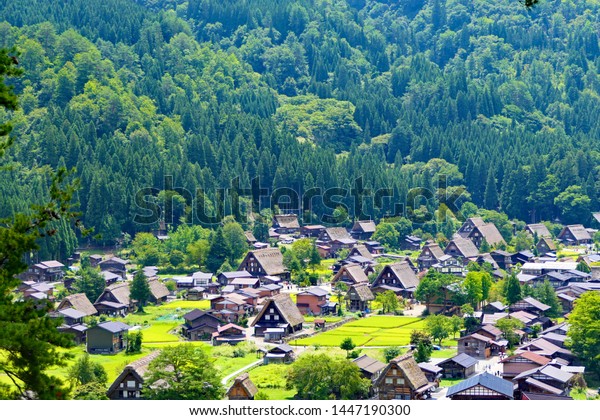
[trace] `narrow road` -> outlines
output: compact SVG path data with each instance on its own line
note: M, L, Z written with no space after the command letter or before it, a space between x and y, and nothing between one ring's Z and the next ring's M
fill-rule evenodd
M245 366L231 374L223 378L221 382L224 385L232 378L249 369L255 366L259 365L263 363L263 359L260 359L250 364Z

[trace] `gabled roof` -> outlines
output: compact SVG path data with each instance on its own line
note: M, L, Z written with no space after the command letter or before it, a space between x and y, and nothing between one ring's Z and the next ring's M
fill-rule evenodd
M543 312L551 308L549 305L544 304L536 299L532 297L529 296L524 298L520 301L516 303L515 304L515 305L519 305L519 304L524 302L533 307Z
M261 266L267 275L275 275L283 273L287 271L287 270L283 263L283 256L279 248L267 248L247 252L248 254L245 259L250 255L253 255Z
M253 275L248 272L249 271L243 270L241 271L222 272L219 276L222 276L228 279L240 278L249 277L253 277Z
M148 284L151 293L153 297L157 300L163 299L170 294L168 289L157 277L152 279L148 280Z
M331 228L326 228L325 231L328 235L331 241L340 240L354 240L350 235L346 229L342 227L329 227Z
M513 312L508 315L512 318L516 319L524 323L525 324L527 324L531 322L537 318L537 316L526 311L516 311L518 312Z
M546 244L546 247L550 250L555 250L557 249L556 245L553 240L549 237L543 237L537 242L539 243L535 245L538 246L542 243L542 242Z
M47 268L60 268L64 267L64 265L58 261L54 260L50 260L48 261L44 261L40 262L40 264Z
M450 397L454 395L476 386L481 386L508 397L512 399L513 397L513 383L511 382L486 372L475 376L474 376L459 383L449 388L447 392L447 397Z
M389 265L389 268L396 276L401 282L405 289L413 287L417 287L419 284L419 280L412 269L408 262L402 261L403 262L394 263Z
M257 240L253 233L254 232L249 231L245 231L244 234L247 240L247 241L252 243L257 242Z
M351 361L357 365L360 370L373 374L384 369L387 365L381 361L371 358L366 355L363 355Z
M451 361L463 367L464 368L468 368L476 364L477 364L477 360L465 353L460 353L448 359L442 361L437 364L440 365L445 363ZM487 341L490 340L485 337L480 336Z
M236 278L232 280L231 279L230 285L253 285L260 281L259 280L258 278L250 277L248 278Z
M244 389L247 394L252 398L258 393L258 390L254 383L250 380L249 376L250 375L246 372L235 378L234 382L227 392L228 395L235 387L240 387Z
M298 229L300 228L298 220L298 216L294 214L286 214L284 215L274 215L274 219L277 225L282 228L293 229Z
M119 280L121 280L121 276L118 275L109 271L101 271L100 274L104 279L107 283L113 282Z
M288 324L292 327L303 323L304 319L298 308L287 293L282 293L266 299L262 309L258 315L254 319L251 326L253 326L263 317L270 305L274 305L278 311Z
M368 278L363 269L360 265L356 264L349 264L341 267L341 268L332 280L332 283L339 281L343 274L347 273L350 278L354 280L355 283L368 283Z
M444 369L434 364L423 362L419 363L418 364L422 371L426 372L430 372L434 374L438 374L439 373Z
M376 228L375 222L371 220L366 220L364 221L356 221L353 226L352 230L356 232L363 231L361 232L367 233L371 233L375 232Z
M325 296L329 293L327 291L321 288L317 287L312 287L307 290L298 293L298 295L312 295L321 297Z
M558 382L565 383L569 382L574 375L571 373L555 367L550 365L546 365L539 367L525 371L514 377L513 380L517 380L523 378L527 378L535 374L541 374L546 376Z
M474 257L478 255L479 251L475 245L470 239L458 236L451 240L445 249L443 253L448 253L449 248L454 244L462 256L466 258Z
M211 280L213 276L213 273L205 273L201 271L196 271L198 272L194 272L191 277L194 279Z
M535 233L537 234L539 238L551 238L552 236L546 225L542 223L537 223L539 224L530 224L526 225L526 229L530 231L532 234Z
M375 298L368 284L366 283L360 283L351 286L348 291L347 295L349 296L350 292L354 290L360 301L365 302L374 300Z
M369 260L373 260L373 255L372 255L364 244L357 244L351 249L350 254L351 254L357 251L359 255Z
M104 260L99 263L101 266L106 264L107 263L116 263L124 265L128 264L131 261L127 260L124 260L120 258L116 257L111 257L111 258Z
M525 352L515 354L504 359L499 362L504 363L510 362L515 359L521 357L519 358L524 358L533 362L541 366L548 364L551 360L539 354L528 351L523 351Z
M411 353L406 353L408 354L401 355L391 360L389 364L383 370L376 382L378 385L384 381L388 370L396 366L402 373L408 383L409 387L413 390L417 390L428 385L429 383L423 372L419 367Z
M493 223L488 223L483 225L477 227L477 228L481 234L491 246L500 244L504 244L505 242L501 234L497 228Z
M77 319L82 318L86 316L86 314L82 312L72 308L67 308L69 309L63 309L58 311L58 313L62 314L64 317L68 318Z
M497 337L499 337L502 335L502 331L493 325L489 324L484 324L486 325L483 325L474 332L476 332L482 330Z
M202 311L198 309L194 309L183 316L183 319L190 322L195 320L203 316L208 316L220 323L220 321L211 313L206 311Z
M502 312L503 311L508 307L499 301L495 301L487 304L486 306L490 306L498 310L498 312Z
M443 256L444 256L444 252L441 248L438 243L428 241L424 245L420 255L419 254L418 260L420 260L426 258L421 256L424 256L424 252L425 252L427 248L432 255L432 256L438 260Z
M217 332L220 333L222 332L230 329L234 329L240 331L241 333L245 333L245 329L242 327L232 323L228 323L228 324L221 326L220 325L217 329Z
M542 355L554 357L557 353L561 353L565 355L570 355L573 353L566 349L560 347L542 338L538 338L531 341L519 347L520 350L528 350Z
M130 373L139 381L143 383L144 379L149 367L150 363L160 354L160 350L156 350L146 356L139 359L127 365L111 385L107 391L107 395L111 395L120 385Z
M111 294L117 301L119 303L126 305L130 305L131 301L130 300L130 289L128 283L116 283L106 287L103 293L98 298L95 303L98 303L103 300L103 296L107 293Z
M488 324L495 325L498 320L504 318L508 316L508 313L502 312L496 312L498 313L488 314L483 314L482 321L482 325Z
M583 225L579 224L574 224L576 225L571 225L565 226L558 236L560 239L564 236L567 231L570 231L573 237L578 241L587 240L591 240L592 238L590 234Z

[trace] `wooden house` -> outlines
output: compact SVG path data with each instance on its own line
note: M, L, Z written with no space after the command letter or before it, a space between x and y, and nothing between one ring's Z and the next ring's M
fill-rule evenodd
M450 274L459 277L464 277L466 274L466 270L467 264L465 260L459 257L450 255L443 255L436 264L432 265L430 269L434 269L439 272L445 274Z
M170 294L170 292L166 286L157 278L148 279L148 283L150 291L150 295L149 302L156 304L163 302L165 302Z
M301 235L305 237L313 238L317 238L326 228L322 225L306 225L301 227Z
M467 378L474 375L477 363L476 359L465 353L460 353L450 358L438 363L437 366L443 369L442 374L442 378Z
M546 225L542 223L537 223L539 224L529 224L525 226L525 231L533 237L537 236L539 238L551 238L552 236L549 230Z
M107 287L97 299L94 305L99 314L104 314L112 316L124 316L135 309L135 301L130 298L130 289L128 283L116 283Z
M478 333L473 333L458 339L458 350L460 353L464 353L474 357L484 358L488 358L494 355L505 352L508 344L508 341L504 339L493 339L488 336L482 335Z
M375 399L382 400L395 400L399 399L408 400L419 400L429 398L432 389L436 387L434 383L430 383L410 353L396 357L391 360L387 366L383 369L374 384L374 389Z
M376 229L375 221L370 220L364 221L356 221L353 225L352 230L351 228L350 234L354 239L361 240L368 240L372 236Z
M371 260L371 262L374 258L373 256L365 244L355 244L348 254L348 258L353 257L362 257L366 259L367 260Z
M492 340L501 340L503 335L502 331L493 325L487 324L488 325L483 325L472 331L472 333L476 333Z
M574 374L551 365L545 365L543 366L534 368L523 372L515 376L512 381L517 384L519 393L530 392L546 394L561 395L568 396L573 385L572 381Z
M332 279L331 283L332 289L337 282L343 282L349 287L356 284L365 283L369 282L368 278L363 269L360 265L356 264L349 264L341 267L337 274Z
M254 308L247 303L247 298L234 293L230 293L225 295L211 298L211 313L225 323L231 322L236 323L243 317L253 312Z
M217 345L226 344L235 345L246 340L246 330L242 327L237 325L230 323L225 325L217 327L217 331L212 333L212 344Z
M234 382L228 390L227 393L227 399L232 400L253 400L255 396L258 392L258 390L254 383L250 379L249 374L246 372L235 378Z
M559 234L557 239L567 245L576 245L589 244L593 242L592 237L588 231L582 224L576 224L572 225L565 226Z
M101 271L108 271L113 273L119 275L121 279L126 280L126 266L129 262L128 260L124 260L120 258L116 257L112 257L108 259L101 261L98 265Z
M384 253L384 248L379 241L370 241L365 241L364 244L372 255L379 255Z
M502 376L504 379L511 380L516 376L527 371L544 366L552 361L548 358L543 356L529 351L523 351L525 352L518 353L503 359L501 361L503 369Z
M67 334L71 335L76 345L80 345L86 343L86 338L88 327L85 323L80 323L78 324L72 324L70 325L64 324L58 327L58 331Z
M298 220L298 216L294 214L284 214L280 215L275 215L273 218L273 228L279 235L285 234L292 235L300 233L300 226Z
M514 399L513 383L487 372L485 372L472 377L450 387L447 392L447 398L454 400L510 400Z
M366 312L370 311L370 304L375 298L368 284L369 283L360 283L351 286L346 295L347 309L352 312Z
M284 287L278 284L262 284L262 286L255 290L259 293L259 298L268 297L274 296L280 293L280 290Z
M543 237L541 238L540 238L536 245L536 248L539 254L540 255L544 255L551 252L555 252L557 249L556 245L552 239L548 237Z
M437 264L442 256L444 255L444 251L440 247L438 244L432 241L427 241L423 247L419 256L417 260L418 267L421 272L428 269L435 264Z
M54 260L44 261L31 265L25 272L18 276L19 278L25 281L32 281L38 283L46 282L48 283L61 282L64 277L64 265L58 261Z
M232 281L237 278L250 278L254 276L245 270L240 271L224 272L217 275L217 282L222 286L228 285Z
M420 362L422 363L418 363L419 368L420 368L430 383L435 383L438 387L442 376L443 368L439 367L439 366L424 362Z
M519 348L520 351L530 351L537 354L544 356L551 359L559 358L564 359L570 362L574 360L575 358L572 352L569 350L556 345L548 341L543 338L538 338L521 345Z
M346 229L342 227L330 227L321 232L317 240L317 245L325 245L330 247L330 255L335 256L340 249L350 249L358 242L352 238Z
M466 220L458 231L457 233L460 237L470 239L477 248L480 248L483 242L484 238L489 246L493 247L505 244L505 242L497 227L492 223L485 223L481 217L474 217Z
M104 279L107 286L122 280L122 277L119 275L109 271L101 271L100 274Z
M494 302L491 302L482 307L482 312L485 314L491 314L495 313L504 312L507 308L508 307L501 302L497 301Z
M267 299L263 305L262 309L254 319L251 325L254 329L255 336L264 337L265 340L280 340L284 337L301 330L304 320L302 315L288 294L280 294Z
M295 354L292 348L289 344L284 343L270 349L261 351L264 353L263 360L263 364L265 365L277 363L286 363L284 364L292 363L295 359Z
M86 344L87 352L91 354L115 354L125 349L127 345L127 332L130 328L130 326L121 322L106 321L88 329L86 336Z
M549 305L544 304L540 302L534 298L528 296L513 304L509 308L509 312L513 312L524 311L537 315L542 315L551 308Z
M160 354L160 350L156 350L146 356L128 364L110 386L107 392L107 397L111 400L136 400L143 399L143 393L145 378L151 362Z
M267 248L248 252L238 269L240 271L246 271L255 277L261 278L265 276L276 276L285 281L290 281L290 273L284 265L283 262L283 256L279 248Z
M79 311L85 314L85 316L92 316L98 314L96 309L84 293L78 293L72 295L66 296L60 303L57 307L57 310L61 310L71 308Z
M307 290L300 292L296 295L296 305L303 316L308 314L315 315L320 315L328 312L327 307L328 300L327 298L328 292L325 290L318 287L312 287Z
M103 256L98 254L94 254L89 256L89 262L91 267L97 267L103 259Z
M52 301L54 300L54 285L46 282L37 283L31 284L28 288L23 291L23 297L27 299L40 300L44 300L46 299Z
M218 332L218 328L222 325L221 321L210 312L202 311L198 309L195 309L183 316L184 322L181 328L182 334L185 338L191 341L212 341L213 333Z
M404 238L400 243L400 249L412 251L417 251L421 249L421 245L423 241L422 238L412 235L408 235L404 237Z
M460 257L466 260L473 259L477 257L479 253L478 249L474 243L468 238L457 237L449 242L449 243L444 250L444 253L456 257Z
M409 299L413 298L416 289L419 283L419 280L410 266L406 261L390 264L384 266L384 267L370 287L375 295L390 290L397 294Z
M230 285L234 286L234 289L237 290L245 288L252 288L257 289L261 284L259 279L254 277L249 277L245 278L237 278L232 280L230 284Z
M496 263L499 269L506 270L510 270L513 266L513 262L512 255L514 254L501 250L495 250L490 252L490 256Z
M366 378L371 380L375 380L387 365L381 361L371 358L366 355L361 355L361 356L351 361L357 365L360 371L362 376Z
M257 242L258 242L255 236L252 231L245 231L244 233L246 240L247 244L251 246Z

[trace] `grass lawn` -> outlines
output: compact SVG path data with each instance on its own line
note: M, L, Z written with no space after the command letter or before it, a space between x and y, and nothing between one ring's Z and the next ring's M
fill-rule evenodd
M456 355L457 353L457 349L455 348L443 348L440 350L434 350L431 355L431 358L443 358L445 359L450 358Z
M143 338L143 342L147 344L157 343L176 342L180 341L180 337L174 334L169 333L181 324L180 322L166 321L155 321L147 328L142 329Z
M270 400L281 400L292 399L296 392L295 389L285 389L287 373L291 366L283 364L272 364L270 365L259 366L249 371L250 380L252 380L259 390L267 394Z
M463 381L465 379L441 379L440 382L440 387L450 387L458 383Z
M343 317L331 316L321 316L323 317L315 316L304 316L304 319L305 323L313 323L315 319L322 319L326 321L326 322L330 324L335 323L340 321L344 318Z

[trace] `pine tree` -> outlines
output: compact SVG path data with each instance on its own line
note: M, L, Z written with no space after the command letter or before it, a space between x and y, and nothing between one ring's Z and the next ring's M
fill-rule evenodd
M215 272L219 269L226 259L229 253L226 245L224 237L222 228L220 226L215 233L211 236L210 247L208 253L206 264L207 268L210 272Z
M491 166L488 172L486 186L484 196L484 207L487 209L496 210L498 207L498 194L495 177L494 176L494 171Z
M519 281L514 273L507 278L505 287L506 289L505 296L508 304L511 305L517 302L522 299L521 289Z
M146 277L143 271L139 270L135 275L131 284L130 289L130 298L137 301L138 311L143 313L143 308L151 297L151 293L149 285Z

